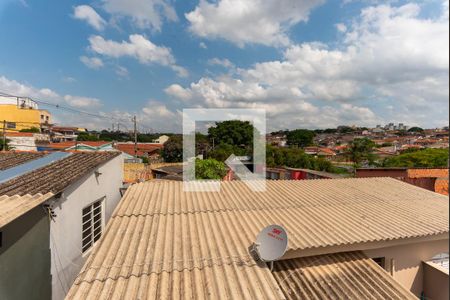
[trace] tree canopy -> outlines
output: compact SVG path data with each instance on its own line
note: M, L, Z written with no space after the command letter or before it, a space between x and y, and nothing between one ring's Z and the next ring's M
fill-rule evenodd
M283 166L295 168L302 168L336 173L338 171L330 162L325 159L320 157L316 158L305 153L303 150L295 148L279 148L268 145L266 148L266 163L268 167L283 167Z
M175 136L175 135L170 137L168 141L164 143L164 147L161 154L165 162L182 162L183 158L183 152L182 137L180 136Z
M410 127L412 128L408 129L408 132L424 132L424 129L419 127Z
M252 124L248 121L232 120L228 120L230 121L216 122L216 126L208 128L208 136L210 139L214 139L214 143L217 145L222 144L227 144L236 146L241 147L245 147L252 146L253 142L253 132L254 128Z
M211 179L220 180L226 175L227 171L226 167L224 163L216 160L214 159L209 159L201 160L197 159L195 163L195 173L196 179Z
M296 145L301 148L313 145L313 141L315 134L313 131L305 129L297 129L288 132L286 138L287 136L287 144L293 146L291 145Z
M449 153L449 149L424 149L426 150L421 150L403 154L390 158L385 159L383 163L383 167L447 167L448 165Z
M371 140L367 138L356 138L350 143L346 153L350 160L359 166L363 162L368 162L369 164L373 164L375 157L373 153L373 150L376 144Z

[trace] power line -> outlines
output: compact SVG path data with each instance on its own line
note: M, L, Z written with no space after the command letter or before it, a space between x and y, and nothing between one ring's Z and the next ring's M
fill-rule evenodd
M18 99L21 98L26 98L31 100L39 104L54 107L57 109L65 110L70 112L87 115L88 116L100 118L108 120L112 120L111 119L124 122L131 122L131 120L127 119L118 118L113 116L97 114L81 110L76 109L69 107L40 100L35 99L31 97L27 97L15 95L13 95L0 91L0 96L16 98Z

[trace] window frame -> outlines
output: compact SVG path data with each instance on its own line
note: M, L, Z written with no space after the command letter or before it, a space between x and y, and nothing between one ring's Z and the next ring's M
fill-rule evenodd
M104 201L106 197L103 197L94 201L82 208L81 213L81 251L83 256L88 254L92 250L94 246L100 239L103 234L104 229L105 225L105 201ZM90 210L85 212L88 208ZM87 218L85 221L85 216Z

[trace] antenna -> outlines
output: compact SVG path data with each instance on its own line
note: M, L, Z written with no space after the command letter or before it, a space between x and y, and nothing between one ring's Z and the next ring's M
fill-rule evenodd
M255 245L259 258L263 261L267 262L271 262L271 271L273 267L273 261L277 260L283 256L287 249L288 241L287 231L283 227L279 225L269 225L262 230L257 236Z

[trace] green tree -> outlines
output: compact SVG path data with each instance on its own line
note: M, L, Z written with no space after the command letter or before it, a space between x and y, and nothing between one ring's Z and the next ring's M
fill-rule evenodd
M244 148L252 146L253 142L253 132L254 128L252 124L247 121L233 120L221 122L216 122L216 126L208 128L208 136L210 140L214 139L214 145L227 144L232 145Z
M448 167L449 149L424 149L426 150L421 150L403 154L390 158L385 159L383 162L384 167Z
M84 133L79 133L77 137L77 141L97 141L101 140L97 137L97 135L92 134L82 132Z
M419 127L410 127L412 128L408 129L408 132L415 132L420 133L424 132L424 129L423 129Z
M25 132L36 133L40 133L40 129L36 127L30 127L32 128L21 129L20 132Z
M352 141L347 149L347 155L350 159L357 166L364 162L368 162L369 164L373 164L375 157L373 153L373 150L376 144L371 140L367 138L357 138Z
M7 150L11 150L11 147L8 145L9 141L10 140L6 139L5 142L4 144L3 138L4 137L0 136L0 151Z
M197 159L195 163L195 171L196 179L210 179L221 180L227 173L227 169L224 163L216 160L215 159L211 159L201 160Z
M171 136L168 141L164 143L164 147L162 151L162 156L165 162L182 162L183 158L182 137L180 136Z
M223 143L221 144L220 144L213 150L208 153L208 157L219 161L223 162L232 154L236 155L237 156L243 156L250 155L251 152L250 152L248 148L247 149L243 148L233 145Z
M287 144L293 146L291 145L296 145L302 148L313 145L313 141L315 134L314 132L306 129L297 129L295 130L289 131L287 134Z

